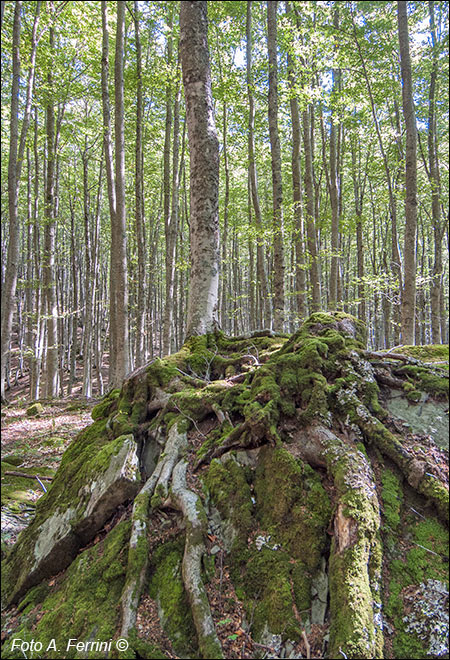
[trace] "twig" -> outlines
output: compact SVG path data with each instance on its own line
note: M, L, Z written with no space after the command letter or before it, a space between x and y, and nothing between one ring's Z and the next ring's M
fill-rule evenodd
M419 547L436 556L441 556L440 554L433 551L420 544L416 543L411 541L412 543L418 547Z
M424 520L426 519L425 516L424 516L412 507L410 506L409 508L420 517L424 519Z
M40 479L35 475L29 474L16 471L5 471L4 474L6 475L32 479ZM52 481L53 477L43 476L39 478L46 481Z
M306 655L307 659L310 659L310 646L305 630L302 630L302 638L305 644L306 651Z
M39 483L44 491L45 494L47 491L47 490L42 482L38 476L35 476L36 479Z
M188 419L188 420L192 422L198 432L202 437L206 439L206 435L201 432L195 420L180 409L176 403L175 402L174 406L178 412Z

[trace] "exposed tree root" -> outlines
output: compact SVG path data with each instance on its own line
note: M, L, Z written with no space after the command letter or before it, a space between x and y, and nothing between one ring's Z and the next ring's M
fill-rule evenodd
M207 518L200 497L186 487L186 477L187 463L183 458L175 467L173 473L171 495L171 501L182 512L186 526L186 539L182 567L183 580L188 597L197 634L199 648L203 658L223 658L223 652L217 636L212 618L208 598L204 586L201 573L202 558L205 552L204 537L207 530Z
M166 444L155 469L144 485L134 501L132 517L132 528L129 546L126 580L121 599L121 634L126 637L135 624L137 611L146 575L149 558L149 552L147 536L148 532L148 518L151 505L155 506L167 499L170 481L173 469L187 443L187 437L185 433L180 433L175 423L169 431ZM152 502L152 497L158 498Z
M407 633L403 593L427 580L441 590L441 561L449 552L437 540L446 531L425 505L432 502L440 518L448 523L448 501L443 456L430 440L414 454L421 437L410 434L380 406L380 385L402 391L411 405L426 397L445 398L443 374L403 355L365 352L363 330L357 320L340 313L312 315L287 342L267 331L234 339L219 334L191 338L178 353L137 371L116 394L100 403L95 417L107 432L105 444L122 434L134 435L145 481L134 501L130 528L129 521L117 557L127 557L125 580L119 569L120 637L134 638L138 608L149 573L151 598L157 599L162 625L173 642L186 622L180 649L190 654L197 638L199 654L202 658L250 657L239 644L242 629L255 648L268 650L277 637L276 655L283 645L301 644L302 635L312 657L323 657L325 635L329 632L327 657L383 658L382 604L386 620ZM168 540L163 529L157 536L161 549L149 542L150 517L167 506L181 513L184 539ZM240 621L235 621L232 603L216 630L210 607L220 608L227 580L242 601ZM208 586L214 596L210 605L203 580L207 533L218 548L208 556L208 567L220 555L220 566ZM381 588L381 573L393 558L402 566L397 569L397 593L389 594L390 580ZM203 495L189 489L192 469L203 484ZM413 553L403 574L403 561L411 546L426 553L425 561ZM416 497L421 521L411 517L408 497ZM377 456L374 474L364 446ZM425 657L426 651L410 656L403 650L393 657ZM150 657L136 647L136 657ZM324 604L318 621L318 601ZM301 633L311 623L311 634ZM159 597L174 592L174 599ZM408 530L402 538L401 524Z
M294 435L294 452L312 465L325 467L333 480L337 491L336 508L334 519L334 535L330 559L330 604L332 625L330 632L330 657L339 657L339 650L345 652L347 658L373 658L380 657L382 642L380 623L381 598L380 589L381 567L381 552L379 536L380 521L379 506L372 470L365 456L351 444L342 440L329 429L316 424Z

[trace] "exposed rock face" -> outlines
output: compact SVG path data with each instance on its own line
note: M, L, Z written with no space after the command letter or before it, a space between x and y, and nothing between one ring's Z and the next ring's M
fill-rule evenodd
M423 593L422 585L439 585L439 605L445 596L448 554L448 479L445 472L445 455L430 438L416 435L384 408L379 389L388 385L417 408L424 392L429 403L445 400L448 384L446 374L403 356L383 356L365 351L363 326L347 314L313 314L291 338L265 334L231 340L219 333L191 338L179 353L141 368L124 383L122 390L110 393L93 411L94 425L84 430L66 452L50 490L38 503L36 519L24 533L6 562L6 601L17 603L23 614L14 635L48 641L58 636L98 639L127 638L130 648L120 658L153 657L257 657L266 652L272 657L306 657L310 643L315 657L382 658L386 639L395 657L423 657L445 647L442 629L437 637L426 628L426 616L415 629L416 619L405 619L413 593ZM157 627L158 614L163 630L158 639L144 635L148 619ZM51 590L44 579L69 566ZM133 498L127 514L116 515L115 508ZM105 603L97 613L94 602ZM44 657L59 657L50 650ZM94 545L85 547L96 536Z
M132 435L120 436L108 444L106 433L103 429L103 437L100 433L93 441L91 434L81 435L65 456L65 468L59 470L49 492L39 501L35 519L13 549L6 563L4 576L9 591L7 603L17 602L27 590L45 578L55 574L67 567L75 557L80 547L88 543L120 504L134 497L139 489L140 477L136 443ZM80 457L92 456L92 460L80 461ZM93 461L96 469L92 470Z

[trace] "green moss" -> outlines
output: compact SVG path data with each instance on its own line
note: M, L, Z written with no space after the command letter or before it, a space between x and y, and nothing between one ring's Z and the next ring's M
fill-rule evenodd
M449 344L428 344L430 345L410 346L404 346L393 349L393 352L402 354L424 362L447 361L449 360Z
M16 638L26 639L31 637L42 644L44 649L50 648L42 658L60 658L64 649L66 659L87 657L73 649L66 651L67 640L71 639L108 641L114 637L119 623L119 604L124 581L130 526L129 520L120 523L98 544L80 553L67 570L63 578L47 595L49 585L45 583L31 590L19 606L25 611L18 628L14 633ZM23 655L15 656L10 649L11 641L8 641L3 650L5 657L23 657ZM88 658L102 658L105 654L93 651L88 654ZM50 641L55 638L58 651L53 650ZM34 616L30 616L31 607L36 608ZM42 612L42 616L37 616L38 612Z
M300 639L301 633L301 627L295 616L293 606L293 597L291 587L291 574L295 565L290 563L290 555L282 549L275 551L263 546L260 551L256 550L248 550L241 557L241 564L245 564L245 572L241 582L245 599L246 606L249 616L253 613L252 619L253 623L252 631L255 638L259 639L268 628L271 633L282 635L284 639Z
M181 566L184 547L184 538L180 537L177 541L166 543L158 547L151 557L149 593L152 598L157 601L162 627L171 640L175 651L180 657L198 657L198 653L194 626L186 594L184 588L181 572Z
M89 485L105 472L112 456L118 452L124 441L123 436L110 441L106 432L106 420L101 419L84 429L71 444L64 454L59 468L47 492L36 502L36 515L25 534L21 536L8 557L2 584L3 593L10 595L12 590L20 586L28 575L34 555L34 547L42 526L56 511L61 515L76 504L81 503L84 495L86 502L91 497ZM71 519L71 525L76 525L81 519L86 508L80 505Z
M402 503L402 497L403 493L399 479L395 473L387 468L383 470L381 477L382 487L381 495L383 506L383 512L386 523L392 531L397 528L400 522L400 514Z
M27 407L26 412L27 416L32 417L39 416L42 414L43 410L43 405L38 402L37 402Z
M107 393L103 398L97 405L92 408L91 415L94 421L107 418L112 411L119 397L120 393L120 389L114 389Z
M278 542L282 543L295 559L300 559L312 573L318 569L326 538L325 532L331 516L331 505L319 477L310 467L295 459L283 448L274 448L266 446L261 450L255 477L254 487L257 504L257 513L263 528L273 533Z
M204 484L211 499L223 518L229 520L236 534L235 545L246 543L247 533L252 521L253 510L252 497L250 487L246 480L244 469L234 460L231 458L224 463L217 460L212 461L204 477Z
M388 528L387 535L393 541L387 545L388 552L385 559L390 577L388 596L385 603L385 613L392 621L395 632L393 643L395 657L402 657L420 658L427 657L427 650L424 645L424 641L414 632L407 628L408 614L411 605L404 600L409 592L429 580L437 580L448 584L448 531L436 518L432 517L418 521L416 517L409 515L405 517L402 533L409 541L410 548L406 555L400 554L397 537Z
M6 472L12 472L16 471L33 476L36 475L53 477L54 470L42 466L38 467L27 468L21 467L18 470L17 466L8 462L1 461L1 502L2 506L6 506L10 511L15 511L19 512L24 506L34 506L36 499L36 493L43 494L42 488L36 479L34 479L6 474ZM49 489L49 482L44 482Z
M422 366L412 365L404 365L395 369L398 375L407 376L414 387L414 390L420 390L426 392L439 399L443 399L448 400L449 392L449 381L448 376L439 375Z

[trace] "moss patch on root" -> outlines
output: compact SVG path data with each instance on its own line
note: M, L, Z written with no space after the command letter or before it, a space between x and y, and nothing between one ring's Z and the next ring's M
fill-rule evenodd
M182 577L182 560L184 549L184 536L174 541L168 542L158 547L151 557L150 570L149 594L157 603L161 624L165 632L171 640L175 652L181 657L199 657L194 625Z

